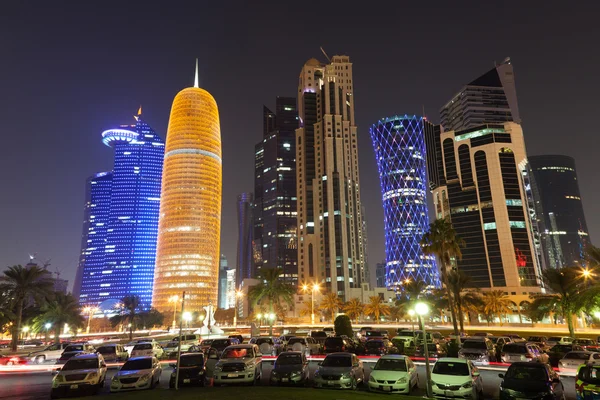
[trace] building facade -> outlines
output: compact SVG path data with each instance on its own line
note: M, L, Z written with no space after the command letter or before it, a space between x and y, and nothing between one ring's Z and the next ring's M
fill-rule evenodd
M376 263L376 280L375 287L378 288L385 288L386 286L386 262Z
M295 284L298 278L297 251L297 230L296 159L295 131L298 126L298 116L295 98L276 97L276 113L263 106L263 138L255 147L255 183L253 215L254 225L253 235L255 248L258 254L255 267L258 274L263 269L281 268L283 272L283 279Z
M542 155L538 156L529 156L529 160L536 211L541 234L542 252L547 267L556 268L577 265L585 266L584 255L585 246L590 243L577 177L574 158L562 155Z
M524 177L527 171L527 162L522 130L519 124L508 122L501 125L485 125L461 131L444 132L437 127L426 129L427 142L430 162L428 166L436 218L449 218L458 234L466 243L462 250L462 260L457 260L457 267L468 275L472 287L503 290L510 295L523 295L540 291L540 260L534 245L533 224L530 215Z
M399 290L404 282L419 280L425 282L429 288L440 288L439 275L434 256L424 254L420 242L429 227L427 198L426 154L423 117L405 115L381 119L371 127L370 132L378 168L381 187L384 216L386 262L386 287L391 290Z
M216 102L210 93L198 87L198 70L196 65L196 77L194 87L184 89L175 96L170 114L166 146L162 189L153 299L153 306L160 311L167 311L173 308L168 299L185 291L185 306L187 310L198 311L209 304L218 305L218 279L220 256L220 239L222 184L222 160L221 139L218 108Z
M220 258L219 270L219 274L218 301L218 308L227 309L227 294L228 296L227 289L227 275L229 270L228 265L227 258L222 254Z
M81 304L97 306L106 301L118 301L127 295L139 296L141 309L147 309L151 306L154 272L164 148L164 141L141 117L141 107L133 125L123 125L102 132L102 142L114 150L114 164L112 173L97 174L88 180L88 191L84 221L84 247L80 258L81 280L79 299Z
M441 110L441 125L448 131L455 131L467 129L487 123L494 124L500 124L508 121L521 122L517 100L513 66L509 57L508 58L502 63L463 87Z
M338 294L344 300L350 297L350 289L360 287L365 278L364 267L361 206L357 140L357 129L354 116L354 85L352 73L352 64L348 56L333 56L327 65L313 58L306 62L300 73L298 91L298 109L300 128L296 130L296 144L298 212L298 257L300 282L320 282L325 290Z
M236 281L240 283L243 279L254 278L256 274L254 259L253 232L253 193L241 193L237 198L238 235L236 269Z

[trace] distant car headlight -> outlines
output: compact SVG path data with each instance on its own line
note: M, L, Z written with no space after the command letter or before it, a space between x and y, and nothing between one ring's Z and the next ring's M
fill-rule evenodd
M460 387L465 388L469 388L473 387L473 385L472 381L469 381L465 383Z
M376 383L376 380L373 375L370 375L369 381L372 382Z
M407 377L401 377L403 378L399 378L396 383L399 384L407 383L408 379L407 381Z

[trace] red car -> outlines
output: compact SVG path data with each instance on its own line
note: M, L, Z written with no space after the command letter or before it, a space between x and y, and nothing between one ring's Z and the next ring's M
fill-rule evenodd
M9 366L15 365L26 364L27 362L27 358L16 355L11 356L7 355L0 355L0 365L4 365Z

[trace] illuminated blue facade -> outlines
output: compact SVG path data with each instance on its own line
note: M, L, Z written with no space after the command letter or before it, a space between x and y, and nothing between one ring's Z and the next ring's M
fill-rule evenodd
M434 257L423 254L420 244L421 237L428 230L429 224L426 195L427 186L426 173L426 152L424 134L424 126L427 122L421 117L405 115L381 119L371 127L370 132L379 172L384 212L385 246L386 255L385 276L385 287L397 291L406 280L422 280L430 287L440 287L439 276Z
M89 218L95 222L90 224L86 233L84 226L84 238L87 234L86 247L82 252L80 303L95 306L108 300L119 300L127 295L139 295L142 310L151 306L158 227L162 173L164 154L164 142L141 117L141 110L136 117L136 123L108 130L102 133L102 139L104 144L113 148L115 152L110 191L110 199L107 212L102 213L101 223L98 218ZM100 240L94 237L100 227L104 228L104 246L100 246Z

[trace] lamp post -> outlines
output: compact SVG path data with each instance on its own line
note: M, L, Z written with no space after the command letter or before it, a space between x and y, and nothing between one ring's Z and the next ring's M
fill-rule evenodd
M427 397L431 398L432 396L431 377L431 373L429 361L429 355L426 329L425 325L424 316L429 313L429 308L427 304L422 302L420 302L415 305L415 310L414 310L419 317L420 322L422 326L424 342L424 351L426 367L426 379Z
M89 334L90 330L90 324L92 316L93 316L98 309L97 307L92 307L88 306L83 309L83 311L86 315L87 313L88 318L86 330L86 334Z
M314 306L314 300L315 292L320 290L320 286L316 283L315 283L311 285L305 284L303 286L303 291L306 292L311 291L311 325L314 325L315 321Z
M174 295L170 297L169 296L168 302L170 302L174 303L173 316L172 327L174 331L176 327L176 318L177 304L179 300L179 296L178 295Z
M186 321L186 328L189 328L189 323L192 319L192 314L189 312L185 312L182 317L184 318L182 319Z
M52 325L52 324L48 322L49 323L45 323L45 338L46 346L48 343L49 337L49 330Z
M408 312L409 315L411 320L411 324L413 337L413 342L416 348L416 340L414 326L414 322L415 310L411 309Z
M27 326L26 326L22 328L23 336L22 335L23 339L24 340L25 340L29 331L30 328Z
M234 320L234 329L237 329L237 324L238 306L238 299L242 297L243 296L243 292L241 290L237 290L236 292L235 290L235 301Z

